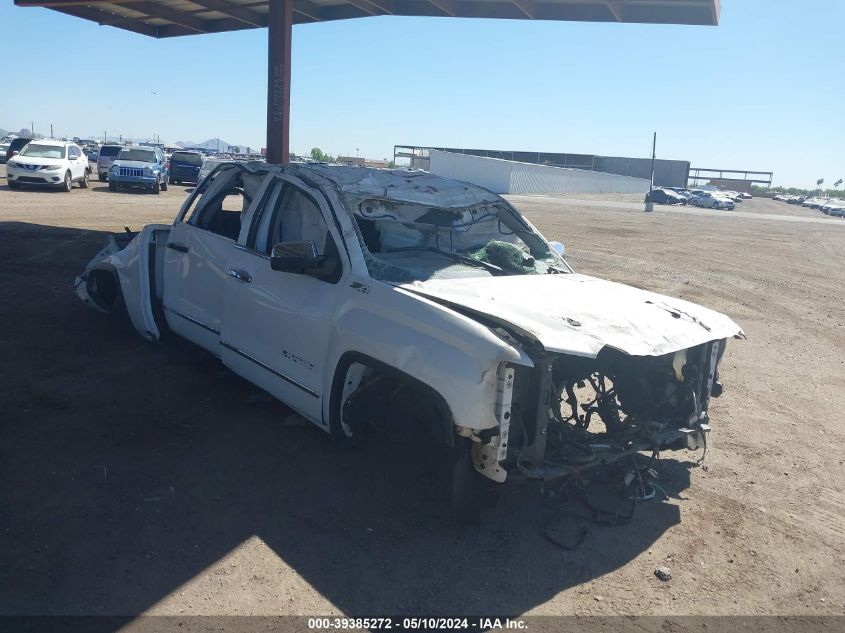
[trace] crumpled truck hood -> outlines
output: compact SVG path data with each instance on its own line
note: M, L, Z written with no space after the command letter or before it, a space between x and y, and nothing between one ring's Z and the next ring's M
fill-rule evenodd
M738 325L725 315L690 302L580 274L547 274L432 280L395 285L403 289L457 309L482 315L537 339L546 350L584 357L595 357L603 347L607 346L634 356L658 356L678 351L711 341L744 335Z

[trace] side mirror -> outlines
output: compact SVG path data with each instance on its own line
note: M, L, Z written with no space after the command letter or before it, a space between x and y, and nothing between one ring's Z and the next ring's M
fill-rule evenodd
M551 241L549 243L562 258L565 254L565 248L564 244L558 241Z
M302 241L300 242L283 242L274 244L270 260L272 270L297 274L304 274L308 269L312 269L318 266L323 258L319 257L314 241Z

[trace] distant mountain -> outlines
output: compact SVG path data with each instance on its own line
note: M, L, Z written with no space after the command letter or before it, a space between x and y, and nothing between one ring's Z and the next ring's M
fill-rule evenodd
M224 140L215 138L206 140L203 142L199 143L192 141L178 141L175 143L183 147L193 147L202 148L210 150L218 150L221 152L228 152L230 148L236 147L240 149L248 147L245 145L232 144Z
M31 131L28 129L24 128L16 132L0 128L0 138L1 138L8 134L13 134L27 138L33 138ZM43 135L39 133L35 133L34 138L43 138Z

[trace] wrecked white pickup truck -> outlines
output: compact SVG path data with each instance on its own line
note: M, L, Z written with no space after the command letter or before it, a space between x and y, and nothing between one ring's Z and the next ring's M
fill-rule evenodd
M210 351L235 372L275 396L342 442L353 441L372 427L396 437L425 438L453 447L470 479L503 483L510 474L549 481L644 451L695 449L707 444L709 399L722 393L716 369L728 339L743 333L729 317L688 302L574 273L561 256L562 245L549 242L505 200L483 188L418 172L310 165L225 164L220 167L187 198L172 225L148 225L138 234L115 235L75 281L75 292L87 305L109 313L125 313L142 336L154 342L169 330Z

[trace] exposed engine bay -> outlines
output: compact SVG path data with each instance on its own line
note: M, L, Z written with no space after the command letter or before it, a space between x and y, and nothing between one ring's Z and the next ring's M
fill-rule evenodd
M516 471L531 479L553 480L593 467L614 462L642 451L694 449L705 447L709 428L708 407L710 398L721 394L717 366L727 342L720 340L661 356L636 357L606 347L595 359L549 354L534 357L535 367L506 367L500 371L496 410L500 423L497 435L476 434L478 442L473 446L473 459L476 469L492 479L503 481L507 471Z

